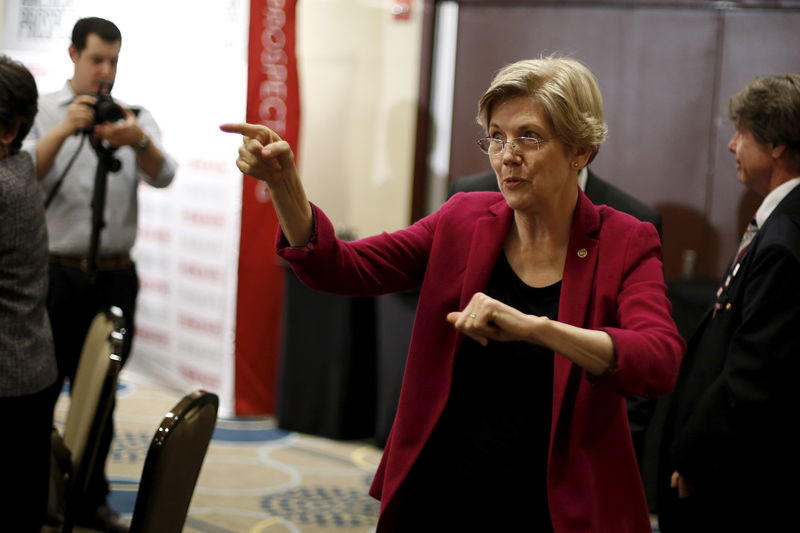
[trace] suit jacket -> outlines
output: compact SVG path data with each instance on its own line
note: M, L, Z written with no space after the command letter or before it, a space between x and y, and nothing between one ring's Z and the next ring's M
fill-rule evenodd
M580 192L574 216L562 284L558 319L568 324L608 331L614 342L618 366L596 379L563 357L555 356L552 424L547 483L551 516L556 531L587 532L650 532L649 518L626 419L625 395L652 396L672 388L683 350L683 342L673 323L663 281L659 240L653 226L604 206L595 206ZM315 206L313 235L306 247L287 247L285 240L279 239L279 254L290 263L298 276L312 288L335 293L362 296L422 288L397 415L370 493L383 501L378 531L393 531L393 497L430 435L448 399L454 359L464 337L445 320L447 312L463 309L473 294L485 288L512 223L513 213L499 193L488 192L454 196L436 212L406 229L351 242L337 241L332 224Z
M588 175L584 192L595 205L607 205L625 213L629 214L640 220L652 223L661 235L661 214L629 194L596 175L591 169L587 167ZM492 171L469 175L455 180L450 185L448 197L458 192L489 191L499 191L496 175Z
M715 521L720 528L720 517L727 517L736 528L756 527L760 531L790 530L796 525L795 506L800 493L797 488L798 464L798 441L795 430L800 402L795 388L800 364L800 187L795 187L778 205L762 226L742 258L737 272L719 298L720 308L715 314L710 310L691 339L665 425L662 476L660 486L659 511L663 531L690 531L687 520L695 525ZM666 477L675 469L697 488L688 500L679 502L669 490ZM775 521L769 527L766 520Z

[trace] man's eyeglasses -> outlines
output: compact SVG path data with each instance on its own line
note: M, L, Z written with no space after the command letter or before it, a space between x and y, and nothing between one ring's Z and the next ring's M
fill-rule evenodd
M539 149L540 145L553 139L542 139L535 137L519 137L505 141L498 138L490 137L485 137L476 141L481 151L491 156L497 156L503 153L505 149L505 145L510 143L512 152L518 155L534 149Z

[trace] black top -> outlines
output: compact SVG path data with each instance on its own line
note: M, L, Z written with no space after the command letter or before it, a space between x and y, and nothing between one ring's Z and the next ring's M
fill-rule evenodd
M472 525L488 519L497 527L499 520L514 526L550 527L546 490L547 451L550 433L553 381L553 351L525 342L490 342L486 348L466 338L455 361L451 392L442 416L402 488L401 512L403 516L426 514L419 506L439 517L450 527L458 515ZM542 288L529 287L514 273L505 256L501 253L484 293L527 314L557 318L561 282Z

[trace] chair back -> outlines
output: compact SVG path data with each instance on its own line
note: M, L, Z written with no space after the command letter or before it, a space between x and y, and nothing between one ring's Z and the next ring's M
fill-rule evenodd
M195 391L185 396L164 418L153 438L145 460L130 529L130 533L141 533L157 531L161 533L178 533L182 531L199 474L216 422L219 401L217 395L203 391Z
M114 396L121 359L122 341L124 333L121 311L115 307L98 313L92 321L84 343L74 382L71 386L71 398L64 428L64 441L72 456L73 465L77 468L83 460L93 427L98 426L101 431L107 417L103 412Z
M64 428L64 443L71 453L72 475L66 494L66 516L63 529L65 533L71 531L78 506L82 500L90 477L94 468L100 439L111 412L121 365L121 358L125 329L121 310L115 306L96 314L87 333L74 381L71 385L71 398Z

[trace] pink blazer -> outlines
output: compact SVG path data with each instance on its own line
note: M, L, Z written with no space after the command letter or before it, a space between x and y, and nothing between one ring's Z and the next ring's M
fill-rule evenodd
M564 357L555 356L552 424L547 478L549 507L555 532L650 533L648 511L627 423L626 395L657 396L673 388L685 345L670 316L670 304L665 295L659 239L653 226L605 206L594 206L581 191L577 202L562 283L558 319L564 323L608 332L614 341L617 367L595 379ZM307 247L288 247L279 235L279 254L290 263L299 277L312 288L334 293L362 296L420 288L420 297L395 421L370 492L382 501L378 532L393 531L392 499L433 430L448 398L454 359L464 337L445 320L447 312L462 309L474 293L484 290L510 228L514 214L498 192L456 194L436 212L403 230L350 242L336 240L331 222L314 206L314 233Z

